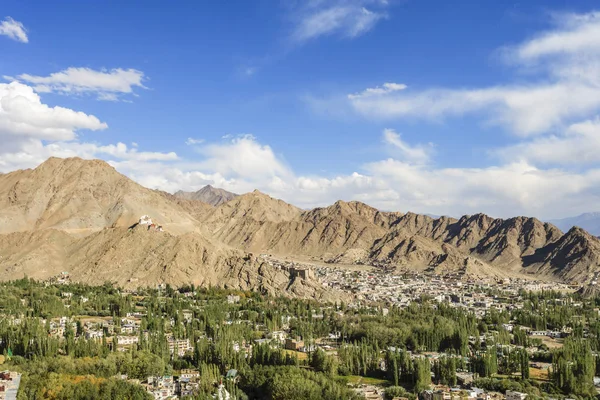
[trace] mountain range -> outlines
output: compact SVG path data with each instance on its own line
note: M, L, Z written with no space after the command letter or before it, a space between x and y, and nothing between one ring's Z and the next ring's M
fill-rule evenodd
M526 217L500 219L478 214L454 218L381 211L360 202L339 201L328 207L303 210L258 191L237 195L208 186L195 193L169 193L145 188L119 173L104 161L50 158L35 169L22 170L0 175L0 271L4 280L26 276L43 279L68 271L73 279L89 283L113 282L125 286L154 285L159 283L208 285L326 299L338 298L344 294L324 290L318 282L299 278L289 270L272 266L257 254L264 253L325 263L383 265L390 268L440 272L461 271L475 276L526 277L583 284L594 279L600 265L600 240L581 228L571 228L565 234L553 224ZM202 203L198 197L215 204Z
M565 231L570 229L571 227L576 226L580 227L584 229L595 236L600 236L600 212L587 212L574 217L569 217L561 219L549 220L549 222L555 225L560 229Z

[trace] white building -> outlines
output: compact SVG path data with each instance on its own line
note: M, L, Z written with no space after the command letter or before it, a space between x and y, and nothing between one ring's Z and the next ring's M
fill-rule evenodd
M144 215L140 217L139 221L139 225L152 225L152 223L153 223L151 219L148 215Z
M103 337L103 331L99 330L89 330L85 332L85 335L86 339L99 339Z
M228 295L227 298L228 303L231 304L238 303L240 300L240 296L236 295Z
M230 394L229 393L225 388L223 384L220 384L217 391L217 399L220 400L230 400L231 398Z
M513 391L506 391L506 400L525 400L527 396L527 394L519 392Z
M117 336L117 341L118 345L130 345L135 344L139 342L139 337L137 336Z
M181 339L179 340L171 338L169 340L168 338L168 343L169 349L171 354L176 353L181 357L185 355L185 353L189 351L193 351L193 347L190 344L190 343L189 339Z

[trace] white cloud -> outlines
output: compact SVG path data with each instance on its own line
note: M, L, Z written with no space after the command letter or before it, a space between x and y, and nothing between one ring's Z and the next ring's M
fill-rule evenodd
M363 91L359 93L353 94L349 94L348 97L350 100L357 99L379 95L387 94L406 89L408 87L404 84L390 83L384 83L383 85L373 88L368 88Z
M497 216L531 215L552 217L576 213L597 203L600 192L596 189L600 184L600 169L593 169L580 174L559 169L540 169L524 161L484 168L438 168L430 164L416 164L393 158L385 159L357 166L362 172L330 176L298 175L277 156L271 148L246 135L223 142L204 146L202 160L190 161L179 160L171 163L120 161L111 162L115 167L146 186L173 192L180 189L196 190L209 183L241 194L257 188L276 197L305 208L328 205L339 199L362 201L382 209L452 215L470 214L481 211Z
M382 19L386 17L385 8L388 3L365 0L351 0L347 1L333 0L307 1L300 10L296 10L295 25L292 35L292 39L297 42L303 42L323 36L336 34L348 38L353 38L361 35L369 31ZM367 7L377 7L376 10Z
M402 140L400 134L396 133L393 129L384 129L383 136L384 143L391 145L393 150L392 153L397 153L402 160L417 164L421 164L429 162L433 148L432 144L426 145L427 146L421 145L412 146Z
M75 138L75 131L80 129L99 130L107 128L107 124L100 121L97 117L58 106L52 107L42 103L38 94L29 86L16 82L6 84L0 83L0 137L11 136L22 138L33 138L45 140L70 140Z
M185 144L189 146L197 145L200 144L204 143L205 140L203 139L197 139L189 137L186 141Z
M102 145L95 143L85 142L81 142L77 140L65 142L64 141L47 143L36 139L30 139L18 143L18 148L8 151L4 149L0 149L0 171L7 172L17 169L28 168L38 165L49 157L58 157L62 158L73 157L78 157L86 159L102 158L111 161L130 161L134 165L140 165L144 163L150 164L160 161L172 161L178 159L177 153L171 152L166 153L156 152L141 152L134 148L130 148L125 144L120 142L116 144Z
M12 39L24 43L28 43L27 30L21 22L17 21L10 17L6 17L3 21L0 22L0 35L7 36Z
M79 68L71 67L59 72L53 73L48 76L38 76L27 74L21 74L16 77L19 81L24 82L33 86L37 92L42 93L53 92L68 95L95 94L99 100L112 101L116 101L120 99L122 95L133 94L134 87L145 88L143 84L145 77L143 72L133 69L124 69L118 68L110 70L101 70L99 71L88 68Z
M442 119L446 117L458 117L475 113L485 113L488 123L504 125L514 133L525 136L547 132L549 129L561 126L564 122L580 117L584 117L600 109L600 89L576 82L561 82L561 83L524 86L502 86L479 89L451 90L445 89L434 89L397 95L389 94L355 97L350 98L351 105L357 112L371 117L389 119L399 119L405 117L432 119Z
M401 90L389 90L384 86L345 96L350 106L358 114L374 118L392 119L415 118L433 120L470 115L481 116L488 123L505 126L510 132L519 135L539 135L571 124L582 118L590 118L600 111L600 13L591 13L580 15L561 15L556 17L557 25L551 30L513 47L504 49L504 57L527 74L518 78L522 81L525 75L529 83L509 83L492 86L468 88L432 88L421 90L405 90L404 84L397 87Z
M224 142L218 143L208 144L199 148L198 151L205 158L197 164L197 168L207 171L218 172L226 177L233 177L245 179L251 181L263 179L271 179L275 177L286 177L291 173L285 163L276 156L270 146L266 145L262 145L251 135L242 135L231 138L226 137Z
M504 160L520 160L542 165L590 165L600 163L600 120L596 119L580 122L572 125L562 132L511 145L494 151Z
M179 159L175 152L148 152L138 151L135 144L130 148L124 143L101 145L96 143L82 142L76 133L81 130L99 131L108 128L106 123L102 122L95 116L63 107L51 107L43 103L32 87L16 82L8 84L0 84L0 154L0 171L7 172L15 169L35 166L51 156L64 157L105 158L140 162L171 161Z
M498 216L532 215L537 216L567 215L579 212L586 207L591 207L598 199L598 194L595 188L600 182L600 170L592 170L579 174L557 169L542 170L524 162L484 168L436 168L410 165L393 159L389 159L369 164L365 167L371 174L385 180L390 187L402 188L399 199L395 200L394 204L403 204L408 209L439 214L450 214L454 215L471 214L479 210Z
M260 143L251 135L233 136L221 142L199 145L199 159L181 159L174 153L142 152L121 143L106 146L76 141L59 141L46 144L36 138L19 143L17 150L11 151L0 147L0 170L6 172L12 169L34 167L49 156L94 158L103 157L119 170L145 186L173 192L177 190L196 190L209 183L241 194L257 188L276 197L305 208L331 204L339 199L362 201L385 210L409 211L456 215L482 211L497 216L529 215L555 217L578 213L586 209L592 209L600 199L600 169L590 169L583 172L571 172L557 168L541 169L526 161L511 161L503 165L481 168L439 168L430 163L417 163L393 157L355 166L358 171L348 174L339 174L328 177L296 174L270 146ZM415 151L413 158L425 157L415 147L406 145L395 132L387 130L383 138L400 151L400 158ZM572 127L575 130L596 129L591 122L589 126Z
M543 57L562 55L578 55L588 53L600 53L600 12L591 12L586 14L557 14L555 19L556 29L541 34L517 47L509 52L523 61L530 60L537 60Z

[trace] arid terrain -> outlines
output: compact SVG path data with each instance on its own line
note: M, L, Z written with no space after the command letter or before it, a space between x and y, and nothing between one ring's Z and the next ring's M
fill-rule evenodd
M330 297L316 281L300 278L292 271L275 268L261 261L259 253L347 265L374 265L391 269L439 272L461 271L478 275L528 277L572 283L588 283L596 278L600 260L600 240L577 227L564 233L551 224L527 217L497 219L481 214L455 218L443 217L436 218L410 213L380 211L363 203L339 201L328 207L304 210L256 191L237 196L223 190L207 187L195 194L171 194L145 188L119 173L104 161L51 158L36 168L0 175L0 269L3 279L19 278L25 275L43 280L67 270L75 280L91 283L113 282L128 286L153 285L159 283L209 285L317 297ZM152 220L152 224L138 224L145 214ZM196 198L206 199L215 205L202 202Z

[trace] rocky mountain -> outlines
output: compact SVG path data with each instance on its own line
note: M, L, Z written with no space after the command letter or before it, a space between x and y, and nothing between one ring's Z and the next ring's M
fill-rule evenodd
M482 214L463 217L459 220L447 217L433 218L425 215L382 212L363 203L338 201L332 206L305 211L300 210L258 192L253 192L217 208L202 221L208 234L229 245L252 251L287 255L291 254L321 257L325 260L352 262L387 262L401 266L428 268L442 264L456 268L463 268L471 257L484 265L493 265L506 271L523 272L523 258L559 239L562 234L558 228L533 218L517 217L505 220L492 218Z
M531 273L539 274L554 275L568 282L590 282L597 279L597 275L600 271L600 239L577 227L573 227L566 234L562 235L559 239L544 247L539 249L534 253L524 258L524 263L525 267L531 270Z
M480 214L455 218L380 211L363 203L339 201L328 207L303 210L257 191L238 196L215 207L200 201L144 188L120 174L104 162L75 159L50 159L33 170L18 171L0 176L0 234L0 270L5 278L26 275L41 278L51 276L66 269L78 280L99 283L109 280L125 285L153 284L158 283L214 285L306 296L326 297L323 289L315 282L294 279L289 271L272 267L254 255L261 253L333 263L386 265L391 268L424 270L441 272L460 271L482 276L531 276L547 279L586 283L595 280L600 269L600 240L579 228L570 229L565 235L554 225L526 217L499 219ZM148 214L164 231L149 225L136 225L140 216Z
M107 227L129 226L142 215L152 215L159 224L169 227L170 231L180 233L189 232L197 230L196 223L182 207L156 192L143 187L120 174L106 162L98 160L89 161L76 158L63 159L51 158L35 169L21 170L6 174L0 176L0 233L4 233L53 228L79 235L86 235Z
M229 248L211 242L198 233L193 232L175 236L165 232L159 232L142 225L129 228L107 228L83 238L77 238L53 228L34 232L19 232L0 236L0 269L5 277L16 278L27 276L38 279L46 279L66 271L74 281L96 284L110 282L125 287L154 286L160 283L168 283L175 286L193 283L197 286L249 290L327 300L343 298L343 294L325 292L316 281L296 279L287 271L274 268L252 255L239 250Z
M174 195L177 197L182 198L188 200L195 200L203 202L209 204L213 206L217 206L227 202L233 199L239 195L219 188L215 188L210 185L208 185L195 192L177 191Z
M0 176L0 279L12 279L27 276L43 280L66 271L77 281L98 284L108 281L125 286L153 285L164 282L176 285L193 283L199 286L216 286L315 298L329 299L331 295L316 282L298 278L289 271L275 268L252 255L206 237L201 232L200 220L213 212L213 207L199 201L182 199L167 193L144 188L117 172L105 162L94 160L52 158L34 169L19 171ZM140 216L149 215L154 223L140 223Z
M600 212L591 212L587 213L584 213L574 217L569 217L561 219L558 219L547 221L555 225L560 229L566 232L570 229L575 226L582 228L590 233L595 236L600 236Z

